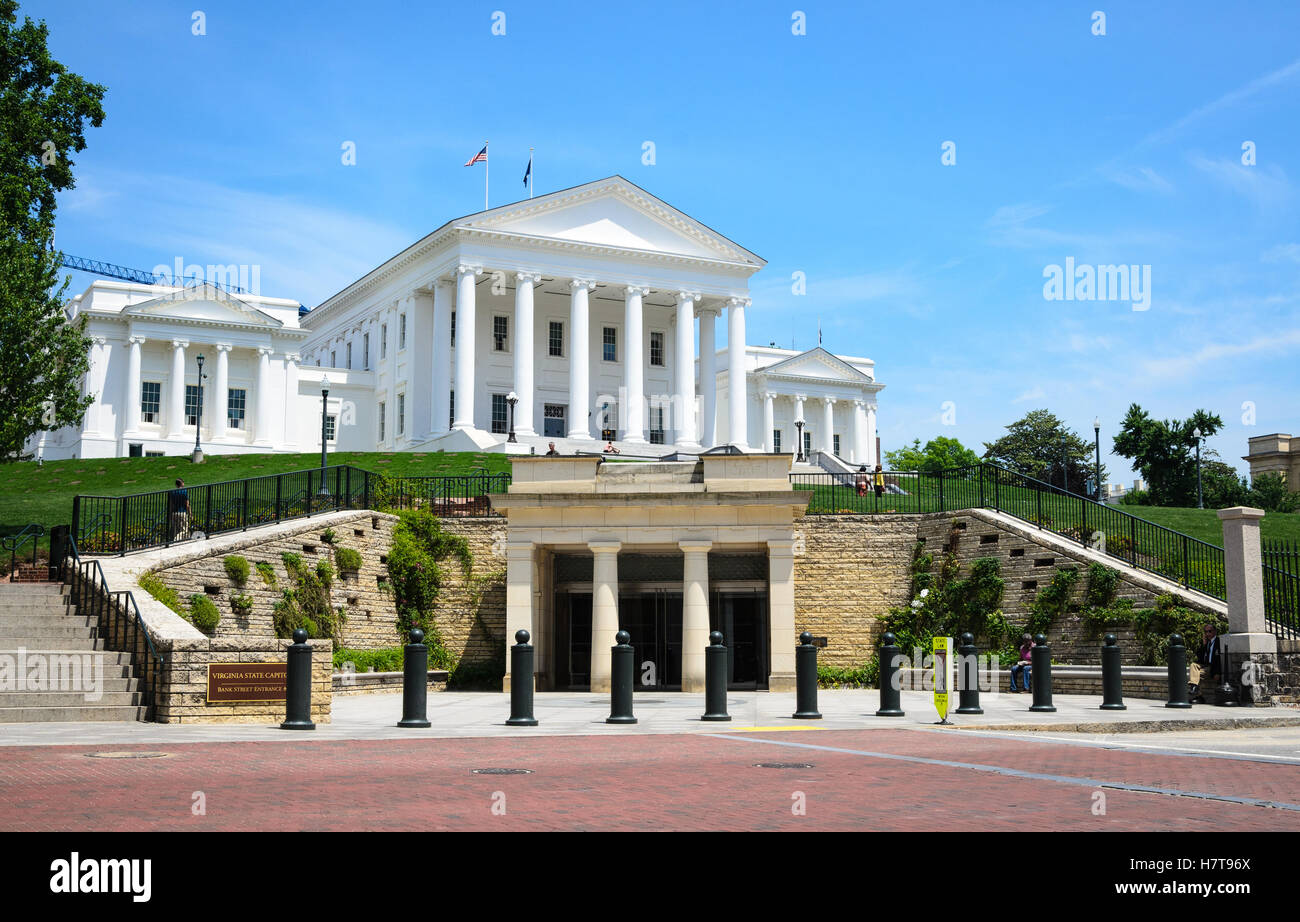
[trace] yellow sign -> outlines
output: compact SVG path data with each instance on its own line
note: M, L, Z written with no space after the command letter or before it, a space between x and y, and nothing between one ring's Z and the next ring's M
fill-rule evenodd
M934 637L932 648L934 664L934 702L941 721L946 723L946 718L949 708L950 689L952 685L954 659L953 654L953 637Z

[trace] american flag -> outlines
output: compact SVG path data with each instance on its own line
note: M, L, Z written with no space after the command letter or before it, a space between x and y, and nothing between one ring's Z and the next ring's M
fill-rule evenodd
M475 164L479 162L487 162L487 145L463 165L467 167Z

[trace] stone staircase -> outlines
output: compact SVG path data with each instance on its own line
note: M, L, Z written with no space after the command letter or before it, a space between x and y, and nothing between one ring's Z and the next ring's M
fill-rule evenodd
M29 579L17 582L0 582L0 724L61 721L133 721L147 718L138 681L134 675L130 654L105 650L91 618L78 615L62 584Z

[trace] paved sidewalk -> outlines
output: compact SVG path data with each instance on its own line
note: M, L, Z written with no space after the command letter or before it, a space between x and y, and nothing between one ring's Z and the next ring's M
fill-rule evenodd
M704 709L703 695L645 692L635 696L634 706L639 722L634 725L608 725L609 698L587 693L543 693L536 695L535 712L540 726L532 728L506 727L510 706L507 694L450 692L430 694L428 701L429 730L396 728L402 709L401 693L335 697L332 722L309 732L280 731L276 724L39 723L0 725L0 746L212 743L224 741L357 740L563 736L599 736L819 729L881 730L933 727L938 719L929 692L902 692L905 718L875 718L879 698L875 690L822 690L818 697L823 720L794 720L795 696L791 693L731 693L728 697L731 723L705 723L699 719ZM953 729L1035 730L1039 732L1125 734L1169 730L1201 730L1300 726L1300 708L1224 708L1200 704L1188 709L1172 709L1155 700L1130 699L1126 711L1100 711L1096 696L1055 696L1056 713L1031 713L1029 695L983 695L984 715L948 715Z

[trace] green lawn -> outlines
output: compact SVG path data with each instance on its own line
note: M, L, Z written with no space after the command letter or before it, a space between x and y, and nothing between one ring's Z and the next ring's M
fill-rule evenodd
M1218 546L1222 546L1222 527L1215 510L1208 509L1122 505L1117 508L1129 513ZM1261 522L1261 536L1265 539L1285 539L1291 541L1300 541L1300 513L1268 513Z
M21 462L0 466L4 486L0 493L0 534L12 534L31 522L47 526L70 523L73 497L78 494L117 496L168 489L179 476L191 486L319 467L320 458L318 454L257 454L208 456L202 465L191 464L184 456L117 459L78 459L45 463ZM337 452L328 454L329 465L348 465L378 473L413 476L461 475L485 471L490 474L508 472L510 468L504 454L473 453Z

